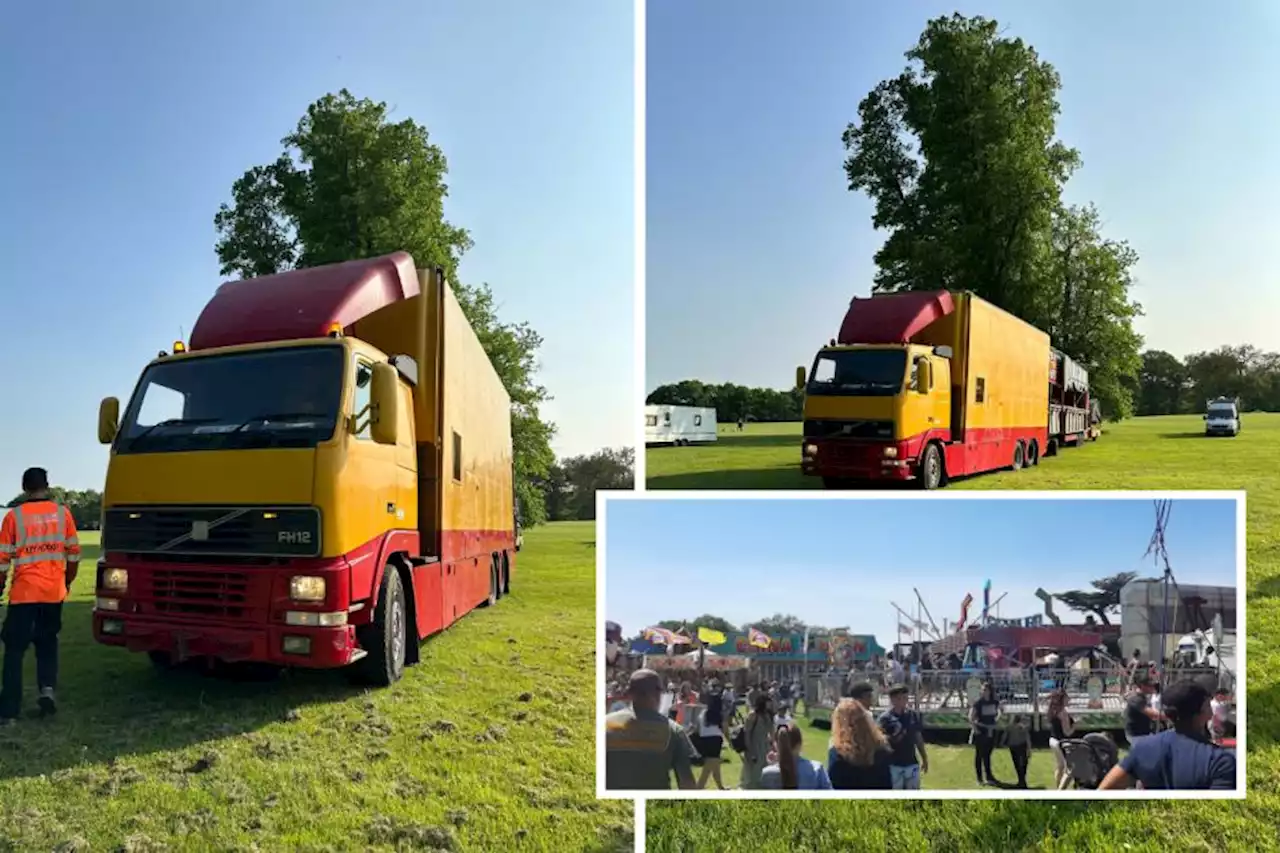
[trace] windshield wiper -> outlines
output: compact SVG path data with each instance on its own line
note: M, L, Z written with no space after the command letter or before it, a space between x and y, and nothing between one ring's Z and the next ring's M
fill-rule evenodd
M282 412L257 415L250 417L225 433L225 437L228 441L234 436L240 433L250 426L259 423L275 420L294 420L304 418L310 418L318 420L326 417L314 412Z
M130 446L140 441L148 436L154 431L160 428L165 428L175 426L191 426L215 422L217 418L196 418L192 419L182 418L174 418L158 422L145 428L138 434L128 439Z

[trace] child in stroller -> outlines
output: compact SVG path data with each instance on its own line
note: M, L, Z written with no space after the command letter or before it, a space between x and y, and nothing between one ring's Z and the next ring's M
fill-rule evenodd
M1079 738L1068 738L1060 742L1062 752L1066 762L1072 786L1078 789L1096 789L1108 772L1119 762L1119 750L1114 741L1105 733L1091 732Z

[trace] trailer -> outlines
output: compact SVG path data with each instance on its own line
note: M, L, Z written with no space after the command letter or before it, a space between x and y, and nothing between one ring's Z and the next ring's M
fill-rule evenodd
M1053 456L1061 447L1076 447L1096 436L1094 418L1095 412L1090 396L1088 370L1060 351L1051 348L1050 354L1048 443L1044 455Z
M103 499L102 557L97 568L93 636L101 643L147 654L163 670L186 661L259 663L284 667L345 668L360 682L387 686L419 659L419 641L448 627L477 607L493 604L511 590L517 544L509 396L440 270L417 270L411 256L401 253L222 284L200 314L187 345L180 341L146 366L123 413L116 397L102 400L98 439L111 447Z
M717 413L715 408L671 405L646 405L645 410L645 440L647 446L666 445L681 446L715 442L717 437Z
M1049 377L1049 335L969 292L936 291L882 295L853 299L836 339L820 350L810 368L797 367L796 384L804 392L801 467L805 475L821 477L826 487L841 488L862 481L909 481L925 489L939 488L951 478L1004 468L1014 470L1037 463L1048 447Z

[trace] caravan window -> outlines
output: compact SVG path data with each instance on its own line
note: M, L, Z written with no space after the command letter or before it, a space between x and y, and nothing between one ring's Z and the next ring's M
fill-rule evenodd
M671 412L664 412L664 424L669 426L671 422Z
M694 426L702 426L702 415L698 414L694 416Z
M657 427L657 415L646 415L645 420L646 426L651 427Z

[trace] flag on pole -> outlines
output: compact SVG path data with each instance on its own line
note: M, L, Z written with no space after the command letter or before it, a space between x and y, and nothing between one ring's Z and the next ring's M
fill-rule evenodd
M986 622L990 605L990 600L991 582L989 578L985 582L983 589L983 603L982 618L984 623Z
M905 624L900 621L898 626L899 634L906 634L910 635L913 631L912 627Z
M772 641L770 637L763 632L753 627L748 627L748 641L751 646L763 649L768 649L771 645Z
M709 645L717 645L724 644L727 640L726 635L719 631L704 627L697 627L697 633L698 639L702 642Z
M968 624L968 611L973 602L973 596L967 593L962 603L958 628L962 628Z

